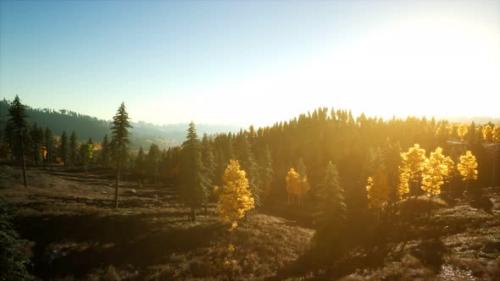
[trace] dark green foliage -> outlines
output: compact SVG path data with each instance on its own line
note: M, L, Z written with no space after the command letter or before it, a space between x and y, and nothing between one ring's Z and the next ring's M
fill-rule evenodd
M10 221L11 219L7 208L4 202L0 199L0 281L24 281L35 280L28 271L27 267L29 264L29 259L26 255L25 251L23 251L23 245L17 233L14 229Z
M78 157L78 149L77 136L74 130L71 134L70 137L68 155L68 164L71 165L75 165L77 161Z
M143 181L145 176L145 157L144 152L142 147L141 146L136 157L134 165L134 170L140 184L142 184Z
M108 139L108 135L106 134L103 139L102 143L101 144L101 149L99 159L100 164L104 167L107 168L110 166L111 156L111 146Z
M68 138L65 131L63 131L61 135L61 138L59 148L59 154L58 154L61 160L62 162L63 160L64 165L67 165L68 159Z
M268 145L266 145L262 153L262 156L259 158L258 165L260 169L259 174L260 174L262 191L262 197L261 199L264 203L268 199L271 194L274 173L273 170L273 164L271 152Z
M213 198L213 190L215 178L215 172L216 164L213 149L208 136L204 133L201 144L201 154L203 166L203 173L204 185L207 192L208 197Z
M181 159L180 194L181 198L185 205L191 209L190 218L194 222L196 219L196 209L200 208L206 199L206 193L203 175L203 165L201 157L201 145L196 133L195 125L191 122L189 125L186 141L182 144Z
M159 165L161 156L161 152L159 148L156 144L151 144L148 153L146 157L146 174L148 178L152 180L153 183L157 183L159 176Z
M27 118L25 111L25 106L21 102L17 95L9 108L9 119L7 120L6 131L6 135L8 139L8 143L10 147L15 159L21 164L23 171L23 182L25 187L29 186L28 185L26 171L26 165L25 156L27 144L27 140L29 139Z
M239 161L242 169L246 172L247 178L249 182L249 186L255 201L255 206L258 207L262 206L261 196L262 190L259 172L253 151L249 139L250 133L241 132L236 136L234 145L235 147L236 157Z
M36 123L31 127L30 132L30 139L32 150L33 157L32 160L33 160L35 164L39 164L42 160L43 155L41 154L41 150L44 140L44 133L42 128L39 128L37 124Z
M338 258L344 251L345 227L347 223L347 209L345 199L344 190L340 183L339 175L336 166L330 161L325 170L322 184L318 186L317 195L318 195L317 210L315 217L316 232L313 241L313 247L318 258L322 260L332 258Z
M54 162L55 158L56 150L54 142L54 137L52 131L47 127L46 129L45 127L44 138L44 143L47 153L45 159L44 159L46 163L50 163Z
M118 206L118 187L122 170L126 165L127 157L128 153L129 137L129 128L131 128L128 115L124 103L122 103L118 109L116 114L113 118L113 123L111 129L112 133L111 146L112 147L111 154L114 167L116 171L115 192L115 208L119 207Z

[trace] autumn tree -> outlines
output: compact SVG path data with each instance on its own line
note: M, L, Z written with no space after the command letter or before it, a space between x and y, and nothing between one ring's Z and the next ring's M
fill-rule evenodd
M425 160L424 165L422 177L422 189L429 197L439 195L441 192L441 188L451 171L449 171L449 164L446 156L442 152L442 147L437 147L434 152L431 152L429 158Z
M464 124L459 124L457 128L457 134L459 138L463 141L465 140L465 138L469 131L468 126Z
M181 183L180 188L180 196L186 206L190 208L190 212L189 216L191 221L196 221L196 209L200 208L206 199L206 193L203 176L203 164L201 159L200 142L196 133L195 124L191 121L187 133L186 141L182 144L182 148L181 152L182 156L181 163L181 175L180 179Z
M29 136L28 135L28 124L26 120L27 117L25 112L26 108L21 102L17 94L15 98L10 105L8 112L9 117L5 128L6 134L9 140L9 144L17 161L21 163L22 169L24 187L28 186L26 171L26 160L25 158L26 140Z
M262 205L261 198L261 186L258 168L253 151L246 134L242 132L236 137L235 143L235 151L238 159L241 164L242 168L246 171L249 184L251 190L254 197L256 207L260 207Z
M254 199L249 187L248 179L246 177L246 173L241 169L238 160L230 160L230 161L223 175L223 185L219 194L219 198L217 206L217 210L223 221L230 224L230 229L235 229L238 225L238 221L242 219L246 214L247 212L255 207Z
M468 189L468 185L473 181L477 180L478 176L478 164L476 158L469 149L464 154L459 157L459 162L457 165L457 169L462 178L462 181L464 181L466 185L466 189Z
M303 176L298 173L294 168L290 168L287 174L286 179L286 188L288 196L288 202L289 204L293 202L300 206L303 198L310 188L309 184L305 181Z
M118 192L119 184L121 173L127 159L128 153L128 146L130 142L129 137L129 130L132 126L130 125L128 113L127 114L124 102L119 107L116 114L113 118L112 127L111 126L112 135L111 144L112 150L112 154L111 154L114 166L116 172L115 177L115 186L114 203L114 207L117 208L118 206Z
M410 149L406 152L401 153L401 164L399 167L400 174L399 189L400 198L403 198L406 194L414 195L418 195L420 191L420 185L425 162L426 158L425 151L422 147L421 149L419 144L414 144L414 146L409 148Z

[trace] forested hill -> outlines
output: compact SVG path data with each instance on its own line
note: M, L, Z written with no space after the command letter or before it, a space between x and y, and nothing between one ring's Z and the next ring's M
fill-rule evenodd
M28 106L27 111L28 120L31 124L36 123L41 127L48 127L54 134L59 135L64 131L70 133L75 130L79 139L83 141L91 138L99 142L105 135L110 133L110 121L100 119L68 110L39 109ZM184 141L187 124L158 125L142 122L132 123L133 128L131 129L132 137L131 143L133 148L137 148L141 146L147 148L152 142L163 148L174 145L178 145ZM211 134L221 132L235 131L240 129L234 126L216 125L206 125L200 124L197 129L202 133ZM3 132L10 102L7 99L0 100L0 128Z

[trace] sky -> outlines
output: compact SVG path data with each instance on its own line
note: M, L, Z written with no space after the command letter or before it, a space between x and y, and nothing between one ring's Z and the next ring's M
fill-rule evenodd
M394 0L314 1L146 1L16 1L2 0L0 6L0 97L11 99L18 94L24 103L34 107L70 110L110 120L120 103L125 102L132 120L163 124L187 122L236 125L266 125L293 117L318 107L341 108L383 117L421 115L442 117L473 116L500 117L500 0L448 1L398 1Z

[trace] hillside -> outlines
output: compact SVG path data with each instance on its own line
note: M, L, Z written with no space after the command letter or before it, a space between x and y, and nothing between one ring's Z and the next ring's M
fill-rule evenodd
M101 119L83 114L64 109L59 110L47 109L40 109L28 106L27 111L28 120L31 124L36 123L42 127L49 127L57 136L63 131L69 132L74 131L78 134L79 139L83 141L89 138L100 141L105 134L109 134L110 121ZM187 124L180 124L158 125L139 121L141 122L132 122L132 147L137 148L141 146L147 148L150 144L155 143L162 148L178 145L184 140ZM237 131L239 128L235 126L223 125L198 124L200 134L206 133L211 134L222 132ZM3 130L10 102L4 99L0 101L0 130Z
M196 223L187 222L188 209L177 203L175 191L171 188L154 185L146 185L140 189L135 182L125 182L120 192L121 201L119 209L112 209L112 180L97 170L86 174L54 167L47 170L39 169L30 170L31 187L23 188L19 183L20 170L8 166L0 166L0 198L6 202L13 212L15 226L22 238L33 263L32 271L42 280L66 280L83 281L106 280L112 281L167 280L334 280L342 276L344 280L499 280L500 272L500 194L498 189L489 189L488 193L495 205L491 213L473 208L464 202L434 210L429 216L416 220L411 232L415 236L406 243L394 243L387 255L383 258L364 253L361 248L355 248L343 263L342 270L334 272L315 271L304 259L314 231L293 220L261 212L253 212L234 233L229 233L218 220L211 204L206 215L201 215ZM229 268L225 262L230 255L229 244L235 245L236 260ZM428 237L439 237L441 242L434 242Z

